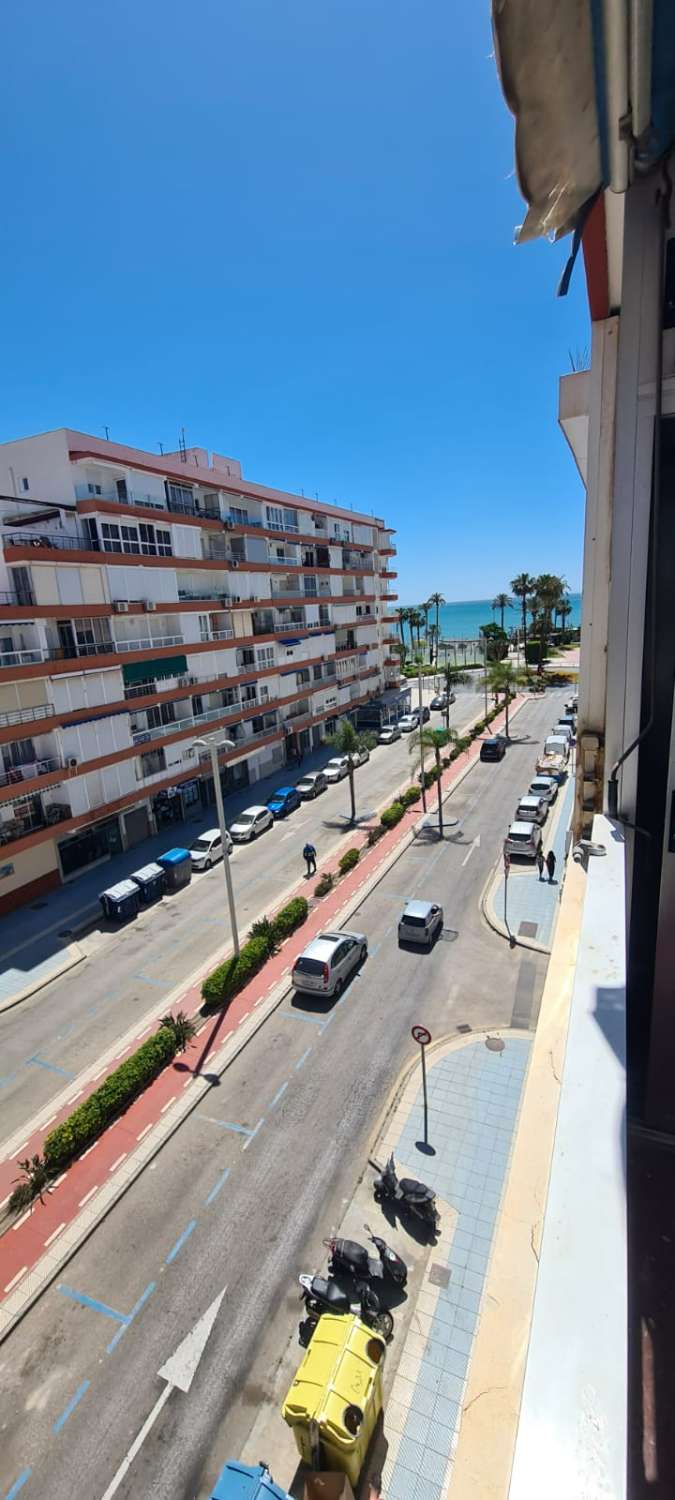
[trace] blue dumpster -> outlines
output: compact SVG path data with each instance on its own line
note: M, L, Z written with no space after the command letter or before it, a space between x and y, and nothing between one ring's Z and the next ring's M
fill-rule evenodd
M142 904L146 905L160 898L166 887L166 871L158 864L153 862L132 873L130 879L138 888Z
M109 888L99 895L99 900L106 918L118 921L124 921L136 916L140 905L140 893L137 885L130 879L126 879Z
M230 1460L224 1467L212 1492L211 1500L290 1500L288 1493L273 1482L267 1468L260 1464L253 1467Z
M165 872L167 890L174 891L191 882L193 864L190 853L187 849L176 847L159 856L157 862Z

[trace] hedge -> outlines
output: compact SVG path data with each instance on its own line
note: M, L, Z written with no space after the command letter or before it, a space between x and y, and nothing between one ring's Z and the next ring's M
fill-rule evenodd
M291 900L272 920L272 926L275 938L280 939L286 938L306 920L309 908L307 900L303 897L298 897Z
M137 1049L134 1054L124 1062L68 1117L47 1136L44 1145L44 1162L50 1173L65 1167L74 1157L100 1135L110 1122L126 1108L176 1055L176 1032L163 1026Z
M238 956L233 956L214 970L202 984L202 997L207 1008L218 1008L244 988L263 966L270 954L269 941L264 935L248 938ZM288 936L305 921L308 913L308 902L303 896L294 899L279 911L273 919L271 925L275 941L279 941Z
M374 847L377 842L384 836L387 830L381 823L369 829L367 840L368 847Z
M314 894L316 898L321 898L329 893L332 889L334 885L334 877L332 873L327 871L323 873L314 889Z
M401 820L404 815L405 808L400 801L396 801L385 809L381 816L380 820L385 829L388 830L396 826Z
M360 849L353 847L346 851L339 860L339 871L342 876L347 873L356 866L360 858Z
M419 801L421 794L419 787L411 786L404 791L400 796L398 800L406 807L407 807Z

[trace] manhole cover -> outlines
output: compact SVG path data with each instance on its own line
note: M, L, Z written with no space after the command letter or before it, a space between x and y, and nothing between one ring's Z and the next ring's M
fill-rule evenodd
M457 1025L457 1031L462 1034L471 1033L472 1027L467 1023L462 1023Z
M532 938L536 937L538 930L538 923L530 921L521 921L518 931L520 936Z
M485 1041L486 1049L496 1052L502 1052L505 1048L505 1043L503 1039L499 1037L488 1036Z
M447 1289L449 1285L451 1274L450 1270L439 1263L433 1263L430 1269L428 1277L429 1282L436 1286Z

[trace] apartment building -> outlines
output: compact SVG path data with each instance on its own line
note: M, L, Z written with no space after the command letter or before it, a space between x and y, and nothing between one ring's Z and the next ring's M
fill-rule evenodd
M253 783L317 745L336 720L399 680L391 586L395 546L385 521L244 481L239 463L195 447L159 457L68 429L0 444L0 913L25 903L112 853L135 844L192 803L209 804L214 794L209 765L194 740L220 729L235 748L220 754L224 790Z

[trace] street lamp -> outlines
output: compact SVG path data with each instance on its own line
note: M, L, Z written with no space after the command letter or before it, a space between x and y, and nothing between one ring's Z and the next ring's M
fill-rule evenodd
M229 836L225 819L218 759L219 749L232 750L236 748L234 742L226 738L220 740L217 733L196 739L193 742L194 747L203 747L209 752L213 777L218 820L223 851L223 866L226 884L233 944L235 958L239 956L240 950L229 851Z

